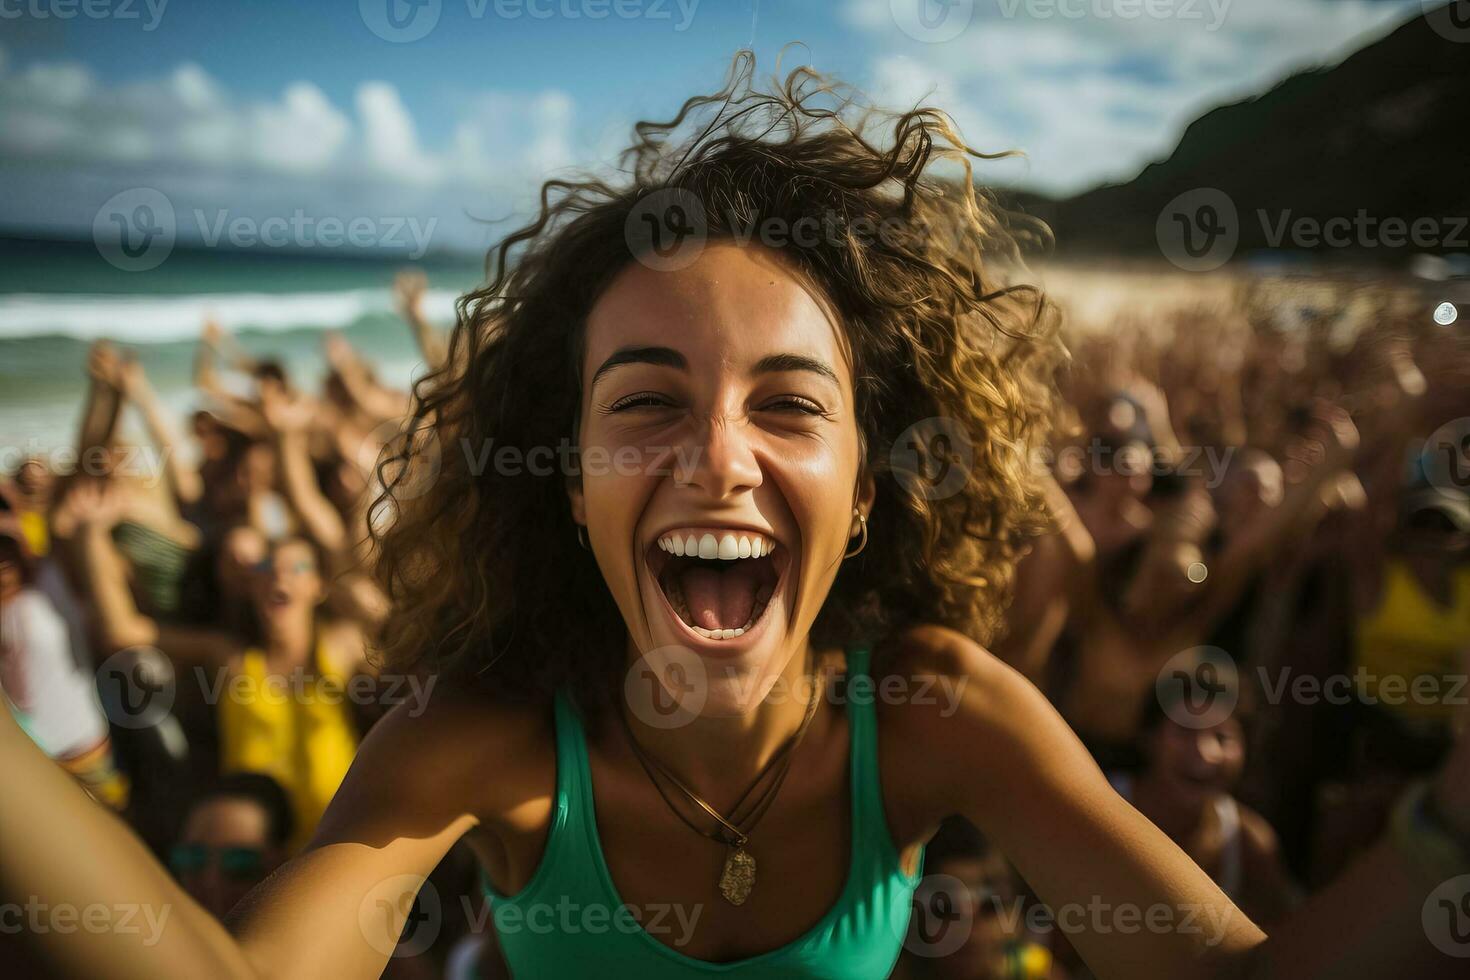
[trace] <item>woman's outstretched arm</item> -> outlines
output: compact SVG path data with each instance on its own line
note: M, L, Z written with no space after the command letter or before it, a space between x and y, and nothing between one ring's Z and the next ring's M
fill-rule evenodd
M0 898L82 910L97 904L152 913L158 929L133 931L37 931L25 937L60 975L148 980L342 978L378 978L392 953L416 892L453 843L468 832L492 835L497 814L549 813L554 774L540 749L550 744L549 724L475 705L445 706L436 697L432 705L411 701L394 708L367 737L309 847L254 890L231 915L228 931L192 902L126 827L91 800L22 734L7 712L0 712L0 766L13 786L0 810Z
M941 698L884 708L879 729L898 728L884 738L884 774L901 782L903 795L923 800L923 813L963 813L990 837L1058 917L1056 922L1098 977L1305 978L1431 977L1447 963L1425 937L1419 914L1429 891L1391 844L1380 844L1340 881L1295 910L1269 940L1179 847L1114 792L1079 741L1041 694L1020 675L957 632L926 626L905 636L892 672L958 680L960 692L953 705ZM1470 824L1470 749L1463 743L1439 782L1447 807Z
M0 709L0 768L7 782L4 806L0 806L0 894L6 902L43 907L81 921L82 911L100 905L117 918L110 929L36 930L28 937L57 975L145 980L168 977L203 976L225 980L260 977L224 928L188 897L118 817L89 798L81 786L49 759L20 730L8 710Z

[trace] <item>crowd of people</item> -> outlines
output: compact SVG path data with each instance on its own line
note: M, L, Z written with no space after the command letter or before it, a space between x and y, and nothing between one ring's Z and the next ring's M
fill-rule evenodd
M1385 287L1348 283L1254 282L1227 303L1201 303L1068 336L1071 358L1050 458L1038 461L1053 523L1022 558L997 655L1032 679L1062 712L1119 792L1185 850L1251 918L1268 929L1382 832L1392 804L1409 781L1439 767L1464 721L1470 633L1470 505L1461 457L1442 458L1431 434L1470 416L1470 345L1462 331L1424 319L1419 303ZM41 748L130 823L204 907L220 916L308 840L368 730L391 705L425 693L432 678L380 677L372 648L390 605L369 572L379 457L410 408L410 394L378 381L371 360L336 333L324 339L328 373L315 390L286 363L251 356L221 327L204 326L194 375L201 406L188 420L173 417L135 357L104 341L93 346L74 469L28 457L0 483L0 682L18 719ZM1029 904L1026 885L974 828L955 820L930 843L924 870L966 923L966 942L943 951L930 935L912 936L899 975L977 978L1088 976L1060 929L1030 929L1013 913ZM435 912L414 918L390 976L497 975L473 859L456 849L432 879ZM422 312L423 276L401 275L395 293L428 368L443 364L450 348ZM119 422L131 410L143 424L156 472L128 465Z

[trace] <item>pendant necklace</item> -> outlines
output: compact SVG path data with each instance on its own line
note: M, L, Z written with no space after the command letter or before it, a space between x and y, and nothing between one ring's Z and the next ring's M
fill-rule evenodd
M618 712L633 751L666 804L689 827L702 835L725 845L728 851L719 880L719 889L725 900L736 907L745 903L754 887L756 871L755 859L746 848L750 834L773 802L791 767L795 747L799 744L813 720L820 693L819 674L813 673L813 690L802 723L792 738L780 748L734 805L727 817L720 813L641 747L629 724L625 711ZM701 827L687 817L666 792L662 781L667 781L720 825L719 830L711 831ZM752 793L764 783L766 788L752 799Z

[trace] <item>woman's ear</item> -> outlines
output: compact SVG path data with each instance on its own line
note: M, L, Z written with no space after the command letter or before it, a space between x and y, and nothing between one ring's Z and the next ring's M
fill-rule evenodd
M585 527L587 523L585 501L581 479L577 476L569 476L565 484L571 511L571 515L575 523Z
M860 476L857 489L857 496L854 504L864 516L870 516L876 499L876 484L871 472L865 467L863 472Z

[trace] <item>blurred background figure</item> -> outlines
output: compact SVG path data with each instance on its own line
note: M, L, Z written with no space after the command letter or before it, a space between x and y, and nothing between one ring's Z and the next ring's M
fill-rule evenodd
M184 814L182 824L168 854L168 865L190 896L221 921L242 898L286 859L294 832L292 809L284 788L269 776L255 773L236 773L224 776L199 793Z
M90 653L77 632L38 583L40 560L31 555L19 534L0 525L0 686L19 722L43 751L76 777L93 797L119 810L128 803L128 781L115 765L108 725L97 692Z
M1027 910L1036 904L1025 892L1023 882L1002 856L969 821L956 816L943 823L925 851L925 877L932 884L916 896L916 917L910 924L911 936L893 976L903 980L1066 980L1071 976L1054 958L1049 948L1050 934L1031 935L1027 926Z

